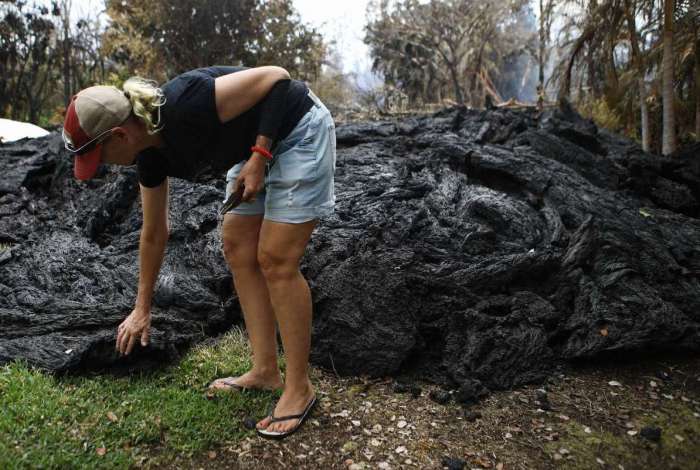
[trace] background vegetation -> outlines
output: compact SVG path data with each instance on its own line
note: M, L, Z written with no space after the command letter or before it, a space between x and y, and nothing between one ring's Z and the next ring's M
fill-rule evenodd
M563 98L572 101L582 113L594 118L599 124L637 139L649 152L671 153L680 145L700 138L700 2L689 0L376 0L368 4L365 42L369 47L378 85L359 87L353 74L343 73L342 53L299 17L291 0L106 0L94 11L79 18L72 0L0 0L0 115L45 126L60 123L65 104L76 91L96 83L119 84L131 75L143 75L161 82L191 68L215 64L280 65L308 83L335 111L354 110L369 112L424 110L457 103L479 108L488 103L536 103L541 107Z

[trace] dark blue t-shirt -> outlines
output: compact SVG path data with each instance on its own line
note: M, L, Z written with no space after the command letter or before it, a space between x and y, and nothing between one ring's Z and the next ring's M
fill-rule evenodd
M196 182L219 176L237 163L248 158L258 135L265 135L273 139L273 144L287 136L313 104L308 96L308 88L302 81L290 80L277 82L268 95L249 110L227 122L220 123L216 109L214 90L214 78L243 70L247 67L214 66L190 71L177 76L161 86L167 102L161 107L162 136L166 146L162 148L149 148L139 153L136 158L139 182L147 187L157 187L168 175Z

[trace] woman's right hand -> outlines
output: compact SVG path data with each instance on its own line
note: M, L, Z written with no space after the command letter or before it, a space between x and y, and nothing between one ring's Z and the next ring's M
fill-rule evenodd
M149 339L151 322L151 315L149 310L136 307L131 313L118 327L117 332L116 349L121 354L129 355L137 339L141 339L141 345L145 347L148 343Z

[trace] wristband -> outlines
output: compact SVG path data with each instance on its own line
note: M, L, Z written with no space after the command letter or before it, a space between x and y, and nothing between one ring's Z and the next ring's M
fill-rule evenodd
M271 152L264 148L259 146L254 146L249 149L253 152L256 152L262 155L269 160L273 160L273 156Z

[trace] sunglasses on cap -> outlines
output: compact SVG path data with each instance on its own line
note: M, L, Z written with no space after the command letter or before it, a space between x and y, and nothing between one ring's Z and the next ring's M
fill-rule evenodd
M70 139L65 132L65 127L62 131L62 135L64 142L65 148L71 153L79 156L88 153L98 145L103 142L109 137L116 128L116 127L104 131L93 138L81 146L76 148L73 144Z

